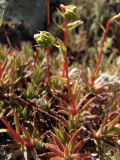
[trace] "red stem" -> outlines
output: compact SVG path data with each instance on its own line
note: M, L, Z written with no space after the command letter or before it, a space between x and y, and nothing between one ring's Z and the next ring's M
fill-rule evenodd
M67 18L64 18L64 44L67 50L68 44L68 22ZM63 66L63 70L62 77L66 76L65 75L65 62Z
M94 84L94 82L99 72L101 60L102 60L103 53L104 49L104 45L106 40L107 34L110 27L111 22L113 21L113 17L112 17L108 20L104 33L103 38L101 44L100 53L99 51L98 57L96 63L95 71L91 82L91 83L89 84L92 88Z
M67 84L70 92L71 97L72 109L72 114L75 115L76 115L77 111L76 107L75 98L71 88L70 81L68 73L68 67L67 56L67 52L66 50L65 59L64 65L63 68L64 66L63 71L63 77L66 73ZM66 48L67 51L68 41L68 19L66 18L64 18L64 44ZM60 8L63 13L65 12L65 8L63 4L62 5L61 3Z
M71 97L72 109L71 107L72 111L72 114L75 115L76 115L77 111L76 107L75 98L71 88L70 81L68 73L68 69L67 56L65 58L65 69L67 82L68 87L70 92Z
M64 44L67 50L68 44L68 19L66 18L64 18ZM64 4L61 4L60 7L61 12L65 13L63 12L65 12L65 8ZM62 77L66 76L65 75L65 62L63 66Z

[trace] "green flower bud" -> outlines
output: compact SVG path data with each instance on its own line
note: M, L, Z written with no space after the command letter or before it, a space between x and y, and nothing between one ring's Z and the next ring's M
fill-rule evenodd
M65 6L65 16L68 20L73 21L79 18L79 10L76 6L72 5L67 5L69 6Z
M56 40L56 38L48 32L44 31L42 31L39 33L34 35L34 39L35 39L39 46L44 47L48 47L52 45L54 45L54 43Z
M58 48L59 48L63 55L64 57L66 53L66 48L64 44L60 39L56 38L48 32L44 31L42 31L39 33L34 35L34 38L40 47L45 47L54 46Z
M78 19L79 19L80 15L79 12L79 8L75 7L77 6L71 5L66 5L68 6L64 6L64 11L65 9L64 13L60 11L60 14L64 17L68 19L68 21L74 21Z

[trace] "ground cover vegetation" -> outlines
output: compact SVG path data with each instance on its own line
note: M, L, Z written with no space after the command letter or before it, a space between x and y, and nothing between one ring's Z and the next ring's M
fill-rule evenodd
M84 25L90 17L85 14L89 11L89 9L83 14L76 0L76 7L72 2L68 5L61 4L53 16L53 20L56 27L52 33L50 17L50 0L46 0L47 16L47 31L39 31L33 36L36 42L36 46L33 46L29 43L21 43L21 47L16 49L11 49L5 46L0 45L0 158L4 160L56 160L120 160L120 73L120 65L119 48L114 45L114 41L118 41L113 36L113 30L116 26L119 27L120 16L119 12L106 18L105 25L103 26L100 18L102 7L106 5L105 1L95 2L95 8L96 20L91 27L89 34L85 30ZM91 44L88 40L90 35L94 36L89 41L91 40ZM84 1L84 5L80 5L84 7L88 2ZM107 4L111 4L116 3L111 1ZM93 47L93 38L96 43ZM88 3L93 4L93 0ZM101 35L97 35L99 31Z

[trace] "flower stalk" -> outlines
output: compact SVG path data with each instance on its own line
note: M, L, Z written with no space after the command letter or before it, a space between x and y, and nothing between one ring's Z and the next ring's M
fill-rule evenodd
M67 17L64 17L64 44L66 48L66 50L67 50L68 44L68 21ZM65 7L62 3L60 6L61 13L62 12L64 15L65 11ZM63 70L62 77L66 76L65 75L65 71L66 63L65 65L66 61L63 66ZM65 59L67 59L66 57ZM66 53L66 55L67 55L67 54ZM67 51L66 51L66 52L67 52Z
M120 12L119 14L112 17L108 20L104 31L103 38L101 43L101 47L99 52L98 57L96 62L95 71L92 78L92 81L89 83L90 87L93 87L95 80L98 75L100 69L100 65L103 55L105 42L107 37L107 34L109 30L111 23L117 19L120 18Z

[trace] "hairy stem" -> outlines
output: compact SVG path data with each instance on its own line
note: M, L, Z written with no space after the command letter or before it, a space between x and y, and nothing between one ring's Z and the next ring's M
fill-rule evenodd
M68 22L67 18L64 18L64 44L67 50L68 44ZM64 78L65 74L65 62L63 66L63 71L62 75Z
M64 44L67 50L68 44L68 19L64 17ZM62 3L60 6L60 9L63 14L65 11L65 7ZM65 62L63 66L62 77L66 76L65 75Z
M65 63L64 61L63 72L63 76L66 76L67 82L68 87L70 92L71 98L72 108L71 111L72 109L72 114L75 115L76 115L77 109L76 111L76 107L75 98L71 88L70 81L68 73L68 66L67 57L67 53L68 39L68 19L66 18L64 18L64 44L66 48L66 53L64 54L65 56L64 57ZM63 4L62 5L61 3L60 8L63 13L65 12L65 8Z

